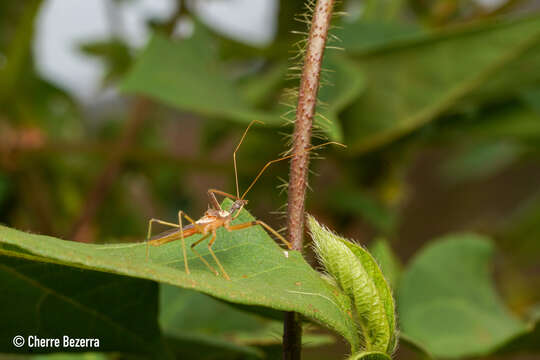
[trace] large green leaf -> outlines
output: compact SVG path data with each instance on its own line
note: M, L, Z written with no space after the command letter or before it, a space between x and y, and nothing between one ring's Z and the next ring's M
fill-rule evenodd
M174 40L167 39L159 34L155 34L122 83L121 89L126 92L146 95L181 110L192 112L206 116L223 118L244 123L257 119L269 124L279 124L283 122L278 115L266 113L255 109L248 105L248 101L244 100L240 90L231 79L226 76L222 65L218 60L217 55L213 50L212 42L209 36L201 26L197 26L194 35L189 38Z
M231 282L216 276L188 249L188 255L191 275L185 273L180 240L158 247L150 247L150 257L146 258L146 247L144 243L105 245L95 245L71 242L44 236L26 233L5 227L0 227L0 242L13 246L17 251L10 252L14 256L24 256L20 251L28 252L53 261L87 269L102 271L154 280L199 291L227 301L242 304L264 306L278 310L298 312L334 330L344 336L354 346L358 346L353 320L338 304L343 303L342 295L334 292L305 261L298 251L285 251L278 246L262 228L256 226L241 230L230 232L219 229L214 251L231 277ZM253 220L252 216L245 211L234 223L240 223ZM206 247L202 245L199 251L209 262L213 262ZM197 235L186 239L187 246L198 239ZM223 206L229 206L231 201L225 201Z
M539 83L540 74L537 70L540 65L540 15L526 19L493 23L480 23L476 25L419 37L390 46L359 53L356 59L366 73L369 84L364 94L347 115L347 143L352 145L352 151L363 152L387 143L431 121L441 114L463 106L468 106L509 95L516 95L518 90L528 85ZM361 34L356 34L358 39L362 38ZM348 44L353 50L355 44Z
M72 338L98 338L100 343L98 349L86 348L90 351L117 351L137 353L157 354L161 352L160 332L156 318L158 308L157 287L154 282L73 268L44 262L30 254L18 253L19 258L0 255L0 307L2 322L0 329L0 352L32 352L79 351L79 348L63 348L63 336L67 335ZM41 338L60 338L60 347L36 348L28 348L28 338L31 334ZM18 349L12 345L12 338L17 335L24 336L26 345ZM5 246L0 249L0 253L11 255L9 250Z
M493 252L493 247L490 241L482 236L471 234L445 236L419 253L409 266L401 280L397 297L401 328L406 335L423 346L436 357L454 358L486 355L510 339L526 330L524 323L511 314L506 308L497 294L490 279L489 260Z

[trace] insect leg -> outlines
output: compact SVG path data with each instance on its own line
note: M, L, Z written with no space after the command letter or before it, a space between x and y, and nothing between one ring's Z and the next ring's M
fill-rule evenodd
M258 220L248 222L239 224L226 227L227 229L232 231L237 230L248 228L252 226L260 225L262 226L269 231L275 236L281 240L289 249L292 249L291 243L284 238L284 237L271 227L262 221Z
M149 253L149 248L148 243L151 237L152 229L152 223L154 223L154 222L173 227L180 227L181 229L181 225L168 222L153 218L149 221L148 233L147 231L146 250L146 256L148 261Z
M208 249L210 253L214 259L218 266L222 272L225 279L230 280L231 280L229 276L225 270L215 254L212 249L213 244L216 238L216 232L214 231L208 245Z
M208 238L208 237L213 234L207 234L200 239L193 243L191 246L192 251L196 254L207 267L218 276L219 276L219 274L203 257L195 250L195 246L202 242L204 240Z
M185 244L185 240L184 235L182 223L182 216L183 212L181 211L180 210L178 214L180 229L181 239L182 245L182 249L185 267L186 272L189 276L190 273L187 256Z

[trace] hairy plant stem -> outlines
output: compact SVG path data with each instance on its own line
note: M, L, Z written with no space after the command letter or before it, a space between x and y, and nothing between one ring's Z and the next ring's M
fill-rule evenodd
M323 56L333 11L334 0L317 0L312 19L299 89L293 138L292 152L294 156L291 161L290 169L288 199L288 237L294 250L301 251L303 247L305 198L309 168L309 153L305 151L311 145L312 124L315 113ZM298 315L293 313L287 313L284 322L283 359L290 360L300 359L301 349L301 323Z

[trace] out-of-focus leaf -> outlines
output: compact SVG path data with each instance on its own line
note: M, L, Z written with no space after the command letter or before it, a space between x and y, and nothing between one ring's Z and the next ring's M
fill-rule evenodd
M69 267L43 262L43 258L24 252L16 253L22 258L6 257L13 254L13 247L4 243L0 251L1 255L0 268L0 289L3 295L0 299L3 323L0 329L0 351L8 353L17 352L67 352L78 351L77 348L63 347L63 336L67 335L72 338L99 338L99 347L96 351L118 351L136 353L162 353L160 333L157 321L157 286L153 282L91 271L83 271ZM60 338L60 348L30 348L26 345L16 349L11 342L15 335L22 335L28 345L28 336L35 335L41 338ZM4 233L0 237L4 239Z
M354 105L347 114L346 135L352 151L363 152L388 143L426 124L440 115L465 106L470 106L506 96L516 95L518 90L539 80L540 74L537 70L540 65L540 15L525 19L492 23L480 23L476 25L444 32L386 48L358 54L356 60L364 70L369 84L365 93ZM363 37L357 32L358 39Z
M540 113L540 87L535 87L537 88L527 89L522 92L522 98L527 105L531 108L535 110L539 115Z
M397 295L401 329L408 337L422 345L436 357L451 358L481 356L491 353L504 343L526 330L526 325L508 311L495 291L489 273L489 260L493 251L492 243L482 236L470 234L444 236L418 253L402 277Z
M276 100L270 98L274 95L282 88L287 72L287 65L285 62L281 62L274 65L263 73L258 72L245 79L239 84L240 88L240 91L247 102L253 106L259 106L266 105L269 100Z
M370 0L362 2L363 7L362 10L362 19L373 20L390 20L396 17L399 13L403 6L403 5L407 3L403 0L393 0L383 1L373 0Z
M234 82L226 75L224 65L218 61L216 54L212 49L212 41L199 25L193 37L174 41L155 35L152 39L122 83L121 89L126 92L146 95L182 110L189 111L205 116L215 117L243 123L258 119L270 125L279 125L285 121L280 118L287 109L267 111L258 110L254 106L259 105L269 91L281 83L279 77L283 70L279 68L257 83L252 81L242 87ZM319 108L320 116L315 121L331 140L342 141L342 133L337 114L357 97L364 87L364 79L360 69L347 60L329 57L327 67L331 72L326 76L330 85L321 87L320 99L328 105Z
M501 142L480 143L474 144L457 154L442 164L441 170L443 179L451 183L456 183L486 178L495 174L513 163L522 155L524 151L523 147L515 143L499 141Z
M237 309L201 293L186 290L166 284L161 284L160 293L160 314L159 319L162 330L168 336L178 338L189 338L198 336L202 339L207 338L232 342L239 346L244 344L236 340L236 335L243 332L257 334L266 341L271 334L263 335L263 331L268 325L270 321L255 316Z
M268 124L281 124L282 120L276 115L263 112L252 108L242 96L240 91L231 79L227 77L221 64L216 57L211 38L204 32L202 27L198 25L192 37L183 39L173 40L168 39L158 34L154 35L147 46L123 81L121 88L124 92L146 95L184 111L188 111L207 116L222 118L243 123L247 123L254 119L260 120Z
M123 42L118 39L113 39L108 41L97 41L84 44L80 47L81 51L87 55L99 58L105 63L105 69L104 82L107 83L116 80L126 72L132 60L129 47Z
M393 229L396 221L396 215L386 208L378 201L364 192L358 190L347 188L340 188L331 192L328 201L331 207L337 211L358 216L375 227L378 230L384 233L387 233Z
M466 124L460 125L454 130L456 138L462 137L465 132L468 137L483 140L505 140L503 139L517 140L524 143L537 144L540 138L540 114L535 111L529 106L511 106L495 107L488 111L482 112L475 116Z
M383 47L395 45L411 40L425 38L427 35L421 28L414 24L403 24L392 22L380 22L366 21L359 19L348 22L346 17L338 28L331 32L340 40L339 46L343 47L347 53L359 53Z
M299 252L282 250L260 226L254 226L243 230L228 232L221 227L218 231L214 251L233 280L229 281L212 273L188 247L201 236L196 235L186 239L191 275L185 274L181 241L176 241L150 249L150 258L146 257L146 247L144 243L107 245L96 245L71 242L44 236L29 234L5 227L0 227L0 242L14 247L11 256L22 256L22 251L31 253L46 259L68 265L89 269L154 280L199 291L227 301L249 305L264 306L283 311L295 311L328 327L342 335L355 346L358 346L354 321L338 304L342 303L343 294L334 293L327 284L305 261ZM252 217L246 210L232 224L254 221ZM198 252L210 262L214 262L207 248L203 246ZM229 209L231 202L227 199L222 206Z
M323 63L323 67L327 72L323 73L324 81L318 93L318 99L316 123L332 140L342 141L343 134L338 114L360 96L365 87L365 80L361 68L343 56L339 56L336 54L330 53L325 56Z
M376 259L379 266L385 277L392 289L396 289L398 283L401 276L402 268L401 263L393 251L390 245L386 239L380 238L376 239L370 247L370 251L374 258Z

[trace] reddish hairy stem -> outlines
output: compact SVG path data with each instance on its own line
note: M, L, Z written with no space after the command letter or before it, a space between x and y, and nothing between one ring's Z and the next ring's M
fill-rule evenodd
M304 150L310 147L311 139L313 118L315 114L322 62L333 10L334 0L317 0L311 24L299 90L298 100L293 138L292 154L295 156L291 159L288 198L288 238L294 250L302 251L303 246L305 197L309 167L309 153ZM292 312L285 314L284 327L283 350L283 360L299 360L301 356L301 338L302 332L300 319L298 314Z
M301 251L303 246L304 220L304 206L309 166L309 153L303 150L310 147L313 117L315 113L322 61L332 14L334 0L318 0L314 11L304 63L299 92L294 131L292 152L295 156L291 159L288 199L288 234L289 240L295 250Z

